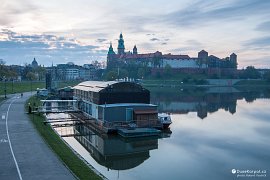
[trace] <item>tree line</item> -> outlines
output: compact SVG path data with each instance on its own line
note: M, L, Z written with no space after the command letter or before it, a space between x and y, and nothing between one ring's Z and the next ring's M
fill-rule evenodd
M40 81L45 79L46 72L46 68L41 66L35 67L35 68L28 64L26 64L23 66L13 65L9 66L5 64L5 60L4 62L1 58L0 61L0 80L3 81L4 79L9 81L14 80L20 80L18 79L25 80L29 80L33 81L34 80L38 80Z

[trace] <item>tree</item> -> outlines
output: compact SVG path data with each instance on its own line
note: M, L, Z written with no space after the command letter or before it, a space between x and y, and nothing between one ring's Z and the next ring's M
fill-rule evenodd
M151 68L144 66L146 67L141 67L139 68L137 73L138 77L138 78L142 78L142 79L149 76L151 73Z
M169 76L172 75L172 69L170 65L168 64L167 63L164 69L164 74L165 76Z
M154 67L160 67L161 63L161 58L159 56L155 56L153 59L153 63Z
M46 69L47 68L39 66L37 67L34 69L33 68L33 72L37 73L38 75L38 80L41 80L45 79Z
M0 65L5 65L6 62L2 59L0 59Z
M138 71L138 77L141 78L145 77L145 73L144 68L139 68Z
M32 67L29 65L25 65L25 66L22 72L22 78L24 79L28 79L27 76L28 73L31 72L32 72Z
M129 77L129 72L125 69L119 69L119 78L124 78Z
M264 76L264 79L270 82L270 71L268 71L264 74L263 78Z
M156 71L155 77L158 79L162 78L161 77L161 73L158 71L157 73Z
M106 75L106 80L111 81L116 79L117 77L117 72L115 71L109 71Z
M37 78L36 74L32 72L28 72L26 75L26 79L31 81L36 80L37 80Z
M15 79L17 76L17 72L8 66L4 65L5 62L1 62L0 63L0 79L2 80L5 75L6 80L7 79L12 79L10 78ZM1 61L1 58L0 60Z
M253 66L248 66L244 71L244 77L246 78L255 79L260 78L260 74L258 70L254 68L256 67Z

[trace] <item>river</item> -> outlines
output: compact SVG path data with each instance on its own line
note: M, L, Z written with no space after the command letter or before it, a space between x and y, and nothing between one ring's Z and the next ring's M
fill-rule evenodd
M70 128L55 128L62 135L71 132L78 132L82 135L74 137L64 137L64 140L84 158L88 162L108 179L132 180L165 179L220 179L250 179L249 176L261 177L259 179L266 179L270 177L270 145L269 141L270 137L270 89L265 89L255 88L251 90L241 90L233 88L189 89L169 88L153 88L151 91L151 103L159 105L159 111L164 112L171 113L172 122L171 127L169 132L164 132L160 138L144 138L127 140L117 136L109 136L102 134L96 134L90 129L82 125L78 125Z

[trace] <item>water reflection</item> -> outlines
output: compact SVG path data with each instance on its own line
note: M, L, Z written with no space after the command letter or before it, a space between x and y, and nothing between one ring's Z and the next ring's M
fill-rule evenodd
M190 112L196 112L198 117L201 119L203 119L207 117L209 113L213 113L218 111L219 109L223 109L228 112L232 114L236 113L237 100L245 99L245 101L251 103L257 99L264 98L270 98L270 91L268 88L260 89L237 89L233 87L213 87L209 88L203 88L177 89L173 88L164 90L165 89L152 89L151 94L151 103L159 105L159 112L168 112L176 114L186 114Z
M88 127L80 125L74 125L74 134L90 134L86 136L75 136L75 138L86 150L90 152L91 156L101 165L113 170L125 170L133 168L141 164L150 157L148 151L153 150L158 148L158 138L152 138L144 139L146 138L125 140L117 136L111 136L99 134L96 133Z
M242 170L247 169L256 169L267 170L267 177L270 177L270 154L269 156L270 146L269 142L270 134L270 123L269 119L270 115L270 89L252 89L218 88L204 89L206 88L184 90L174 88L170 89L151 89L151 102L159 105L160 111L172 113L172 122L171 129L172 133L164 133L163 138L155 139L143 139L125 140L117 136L108 136L104 134L98 134L92 129L86 126L79 125L74 122L72 127L56 128L59 134L68 136L73 134L74 137L66 137L64 138L69 144L73 148L88 162L109 179L135 180L140 179L195 179L218 179L222 180L233 179L238 179L230 172L233 168ZM204 121L197 121L203 117Z
M60 102L45 102L43 105L43 109L42 109L43 111L52 112L60 111L73 110L73 106L72 102L64 102L58 101Z
M151 150L158 149L158 138L169 138L172 132L169 130L163 132L159 137L137 138L125 139L119 136L115 135L100 134L89 127L89 125L82 125L75 122L71 122L73 126L67 127L55 127L55 129L61 137L73 137L89 152L96 162L105 167L109 170L126 170L131 169L138 166L150 157L149 153ZM66 118L70 117L66 114L61 114L60 117L65 116ZM52 117L56 118L56 116L51 114L47 117L53 118Z

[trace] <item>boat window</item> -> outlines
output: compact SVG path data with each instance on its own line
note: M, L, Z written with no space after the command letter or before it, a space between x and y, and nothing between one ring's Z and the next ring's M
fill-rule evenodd
M126 108L126 121L132 121L133 119L133 108Z

